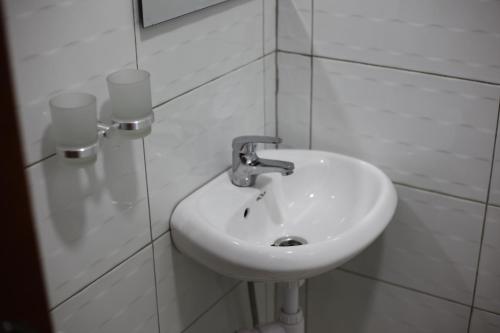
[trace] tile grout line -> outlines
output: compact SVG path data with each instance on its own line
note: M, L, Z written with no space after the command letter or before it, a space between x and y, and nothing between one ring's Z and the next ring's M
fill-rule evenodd
M281 0L276 0L275 3L275 90L274 88L275 100L274 102L275 106L275 136L279 137L278 127L278 109L279 105L278 101L279 89L279 78L278 55L278 46L279 36L278 32L279 26L279 2L277 2ZM277 144L276 147L277 149Z
M157 319L157 323L158 333L161 333L160 322L158 288L156 267L156 263L155 248L153 240L153 236L151 214L151 208L149 192L149 187L147 167L146 151L145 138L142 139L143 147L144 169L145 173L146 191L148 211L149 226L150 236L150 242L152 250L153 264L153 274L154 280L156 311Z
M142 140L144 168L144 177L146 189L146 193L148 212L149 227L150 235L150 239L149 244L151 244L152 255L153 273L155 296L155 305L157 321L157 325L158 333L161 333L160 324L159 308L158 297L157 276L156 269L155 248L153 243L153 239L151 217L151 208L149 191L149 187L147 167L146 148L145 140L143 137ZM136 9L140 9L135 6L135 2L136 1L132 0L133 23L134 25L134 45L136 61L136 69L139 69L138 47L137 38L137 28L141 29L140 28L140 24L136 24L137 17L138 13L137 14Z
M469 304L458 301L445 297L428 292L400 284L386 280L378 278L365 274L354 271L342 267L338 267L337 270L350 274L374 281L386 284L391 286L396 287L410 291L420 294L439 299L463 306L469 308L472 306Z
M486 204L484 208L484 213L482 226L481 233L480 244L479 248L474 282L474 286L472 296L472 301L470 309L468 327L467 332L470 333L472 321L472 317L474 308L476 295L478 284L479 273L482 250L485 233L485 229L486 225L488 209L489 205L488 204L490 196L492 180L493 176L493 172L495 164L495 154L498 135L498 124L500 120L500 103L497 112L497 120L496 129L493 147L491 163L489 179L489 183L487 193Z
M313 111L313 91L314 85L313 87L314 75L314 59L313 55L314 45L314 0L311 0L311 16L310 37L311 41L310 42L310 51L311 55L310 60L310 87L309 96L310 100L309 107L309 142L308 147L310 151L312 148L312 139L313 135L312 131Z
M171 102L188 94L209 84L246 67L252 64L264 59L265 56L262 55L226 72L213 78L179 94L169 99L159 103L153 106L153 110ZM24 166L25 170L36 165L41 163L57 155L55 152L51 154L46 156L40 159L30 163Z
M85 284L80 288L69 296L65 298L59 302L55 305L49 307L49 312L53 311L60 307L92 285L106 275L110 273L142 251L152 244L151 242L148 242L126 257L105 271L97 277Z
M370 66L385 69L395 70L400 71L428 75L442 78L453 79L476 83L491 85L496 86L500 86L500 82L494 82L468 78L432 72L410 69L402 67L384 65L366 62L356 61L347 59L331 57L312 54L306 54L301 52L278 49L277 51L289 54L293 54L327 60L337 61L347 63L362 65Z
M238 287L240 286L242 282L238 281L234 286L230 288L230 290L225 293L200 314L188 325L183 329L182 329L180 333L184 333L188 330L197 322L216 306L227 296L231 293Z

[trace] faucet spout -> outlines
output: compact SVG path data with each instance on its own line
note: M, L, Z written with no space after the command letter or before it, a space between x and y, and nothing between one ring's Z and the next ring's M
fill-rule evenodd
M293 172L295 167L292 162L266 159L261 159L256 153L256 149L257 143L281 143L281 138L259 136L246 136L242 137L238 137L233 140L233 153L232 174L231 179L233 184L240 187L245 187L254 186L257 176L264 173L277 172L285 176L291 175Z
M278 172L285 176L293 174L295 166L294 163L286 161L277 160L263 159L259 158L258 161L257 170L256 174L266 173L271 172Z

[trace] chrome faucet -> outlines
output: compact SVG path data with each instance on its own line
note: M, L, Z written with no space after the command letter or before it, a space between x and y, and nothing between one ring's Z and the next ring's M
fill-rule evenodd
M294 164L291 162L277 160L261 159L256 153L257 143L278 144L283 141L277 137L261 136L241 136L233 139L232 146L233 151L232 156L232 183L237 186L242 187L254 186L257 176L264 173L278 172L285 176L293 174L294 169Z

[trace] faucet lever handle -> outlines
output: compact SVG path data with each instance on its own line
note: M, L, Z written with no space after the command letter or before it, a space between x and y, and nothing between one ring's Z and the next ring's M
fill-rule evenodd
M247 148L258 143L273 144L278 144L282 142L282 139L278 137L266 136L240 136L235 138L234 138L232 142L232 146L234 151L241 151L245 148Z

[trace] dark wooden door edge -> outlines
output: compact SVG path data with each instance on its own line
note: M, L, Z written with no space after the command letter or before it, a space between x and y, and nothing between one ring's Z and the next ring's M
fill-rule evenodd
M0 176L0 212L1 216L0 247L0 321L9 321L18 326L18 329L10 329L11 332L29 332L48 333L52 332L51 325L39 256L24 170L22 151L14 99L14 90L11 78L5 29L5 19L1 3L0 6L0 16L3 20L0 26L0 86L0 104L2 127L1 141ZM0 331L9 331L8 324L3 324Z

